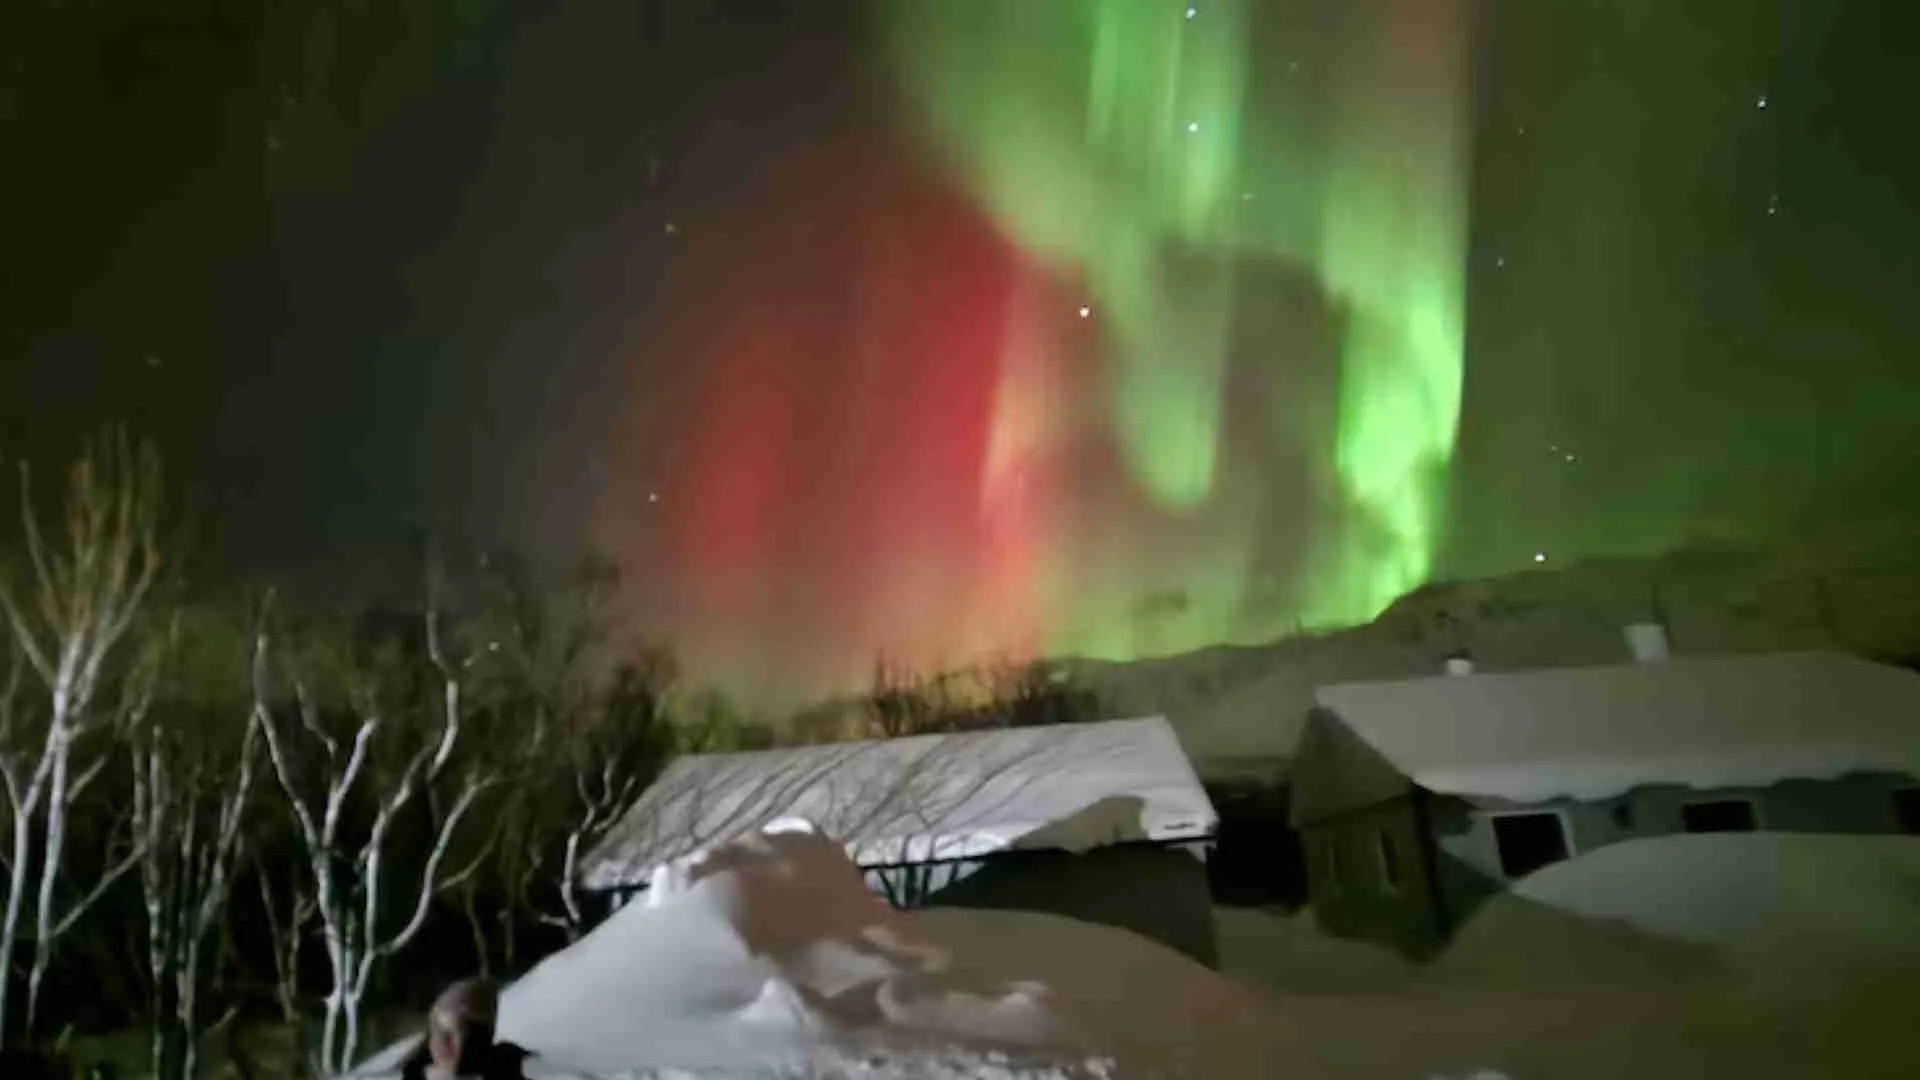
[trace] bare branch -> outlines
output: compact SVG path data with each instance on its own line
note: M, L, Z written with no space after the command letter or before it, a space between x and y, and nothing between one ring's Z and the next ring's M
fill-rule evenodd
M13 636L37 673L49 684L55 681L56 675L53 663L37 639L36 635L8 585L0 584L0 608L4 609Z
M337 833L346 798L365 764L370 742L380 724L378 716L369 716L363 720L356 732L352 749L346 765L337 779L330 786L321 833L323 842L331 844Z
M295 695L298 716L304 729L323 746L328 760L333 760L338 752L338 742L319 722L317 709L306 687L304 680L296 676L291 681Z
M410 918L398 933L376 948L375 952L381 955L389 955L408 944L424 925L432 898L439 890L436 881L440 863L444 860L452 837L460 821L472 806L476 798L491 783L477 778L470 778L440 829L421 876L421 883L415 908Z
M107 756L103 754L99 757L75 779L66 794L65 801L66 805L71 806L75 804L88 786L97 778L107 762Z
M72 906L62 919L52 927L51 937L58 938L69 930L119 879L136 866L145 852L145 842L136 842L133 848L97 880L93 888L80 900Z
M271 765L304 841L310 850L319 847L321 834L310 810L300 796L292 776L290 766L267 703L264 672L267 636L263 630L256 635L255 656L255 689L254 716L265 738Z

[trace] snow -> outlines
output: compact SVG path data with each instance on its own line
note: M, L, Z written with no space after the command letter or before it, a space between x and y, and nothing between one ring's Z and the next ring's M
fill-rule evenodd
M856 864L871 867L970 858L1005 850L1059 849L1073 851L1124 841L1197 839L1213 835L1218 818L1167 720L1154 718L912 737L682 758L673 764L584 862L583 881L591 889L619 888L647 882L657 868L696 850L729 841L785 816L806 819L843 841Z
M1169 950L1130 933L1040 914L947 910L897 913L872 895L841 845L790 819L778 829L690 855L659 871L644 903L629 905L574 946L548 959L502 993L499 1034L538 1053L543 1075L613 1077L863 1076L868 1077L1261 1077L1277 1075L1279 1025L1260 997ZM389 1072L408 1047L380 1054L360 1074Z
M1320 688L1316 700L1414 782L1434 792L1535 802L1557 797L1602 799L1644 784L1678 784L1704 788L1764 785L1786 778L1831 778L1860 770L1920 774L1920 674L1834 653L1679 658L1666 662L1339 685Z
M1023 1080L1138 1076L1550 1080L1735 1076L1748 1080L1819 1076L1920 1075L1920 1044L1908 1037L1920 973L1919 853L1909 838L1749 835L1683 836L1624 842L1542 871L1481 908L1438 963L1424 966L1317 933L1311 916L1219 909L1223 966L1272 990L1266 998L1135 935L1047 915L949 910L894 912L870 894L844 850L799 820L783 820L771 831L689 856L659 873L659 887L504 991L501 1034L538 1052L529 1077L680 1080L827 1077ZM405 1045L371 1062L361 1075L389 1075Z
M1473 915L1440 959L1426 966L1404 961L1368 944L1321 935L1310 914L1217 909L1223 967L1274 991L1275 1009L1306 1035L1288 1046L1298 1066L1344 1077L1459 1078L1489 1072L1519 1080L1727 1077L1762 1080L1808 1077L1920 1075L1920 1041L1911 1037L1913 1003L1920 995L1920 845L1905 837L1720 834L1630 841L1594 851L1525 878L1514 893L1492 898Z
M1670 836L1617 843L1538 872L1515 884L1516 896L1591 920L1602 920L1672 941L1710 948L1744 971L1757 975L1841 964L1852 967L1897 963L1920 969L1920 845L1913 837L1751 833Z
M1379 994L1402 991L1422 975L1417 965L1387 948L1368 942L1338 938L1321 931L1310 907L1289 913L1258 909L1217 906L1212 910L1222 974L1268 989L1296 995Z

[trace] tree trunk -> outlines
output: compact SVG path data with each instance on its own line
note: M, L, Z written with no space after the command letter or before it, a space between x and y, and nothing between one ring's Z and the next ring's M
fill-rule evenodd
M54 936L53 903L63 858L68 806L68 790L72 732L57 711L49 737L49 747L54 756L46 807L42 862L37 899L34 949L29 976L24 1030L31 1034L36 1028L40 993L50 962Z
M16 804L13 811L12 863L9 876L9 887L3 923L0 923L0 1048L5 1048L10 1014L8 1010L13 961L18 941L19 922L28 885L29 865L32 855L32 807Z
M462 906L469 929L472 944L475 948L477 971L478 976L482 978L491 978L490 948L485 929L477 908L476 888L469 887L462 890Z

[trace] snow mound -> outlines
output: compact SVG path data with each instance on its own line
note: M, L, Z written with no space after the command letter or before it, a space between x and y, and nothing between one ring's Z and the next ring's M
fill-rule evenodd
M1517 895L1587 918L1617 922L1662 938L1716 948L1744 969L1762 971L1813 963L1876 961L1920 963L1920 846L1911 837L1753 833L1669 836L1622 842L1543 870L1518 883Z
M1920 847L1910 837L1756 833L1670 836L1622 841L1541 870L1517 883L1510 894L1492 898L1469 920L1440 962L1448 974L1510 985L1657 986L1687 983L1783 984L1818 973L1920 966Z
M658 868L645 903L630 904L574 946L548 959L502 993L499 1034L536 1052L548 1076L641 1077L847 1076L1102 1077L1197 1075L1226 1078L1274 1076L1280 1026L1260 998L1164 947L1129 933L1041 914L947 910L898 913L873 896L841 846L801 822L782 821L776 827ZM370 1062L368 1070L391 1069L404 1047Z
M1221 969L1227 975L1275 993L1317 995L1396 993L1408 991L1422 975L1420 967L1380 944L1333 936L1319 928L1314 911L1307 907L1293 913L1218 906L1212 909Z

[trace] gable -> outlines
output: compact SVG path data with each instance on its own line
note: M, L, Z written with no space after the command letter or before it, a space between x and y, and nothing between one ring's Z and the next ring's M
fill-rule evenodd
M1387 758L1358 735L1330 710L1316 709L1311 712L1293 765L1291 815L1294 826L1301 827L1409 793L1414 786L1411 780Z

